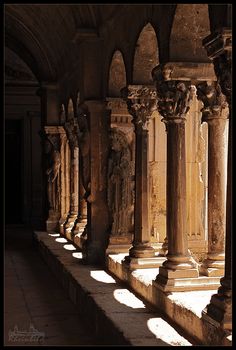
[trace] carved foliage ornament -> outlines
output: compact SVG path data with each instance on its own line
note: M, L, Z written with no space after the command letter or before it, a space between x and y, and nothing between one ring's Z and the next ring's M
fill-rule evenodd
M230 106L231 104L232 82L232 72L231 67L232 63L232 59L225 53L214 59L214 64L215 72L217 77L223 93L226 97L228 102Z
M203 117L209 115L222 118L227 118L228 111L226 99L224 94L222 94L221 89L219 83L213 82L204 82L197 85L197 98L203 102L204 106L201 110L202 114L203 112Z
M150 118L152 113L157 109L157 96L155 87L151 86L145 86L139 85L135 86L129 85L129 86L121 90L122 97L126 100L129 113L133 116L132 122L135 124L136 128L140 128L144 130L148 130L148 122Z
M163 121L180 120L184 120L186 114L190 108L190 103L192 99L196 92L195 86L191 85L190 81L185 81L169 80L169 76L162 66L158 65L152 72L153 78L156 84L157 97L158 101L158 110L165 120Z
M215 72L222 90L223 94L225 94L228 103L231 104L232 75L231 67L232 63L232 30L229 28L223 28L215 33L210 35L203 40L203 45L207 51L208 57L214 60L214 64Z

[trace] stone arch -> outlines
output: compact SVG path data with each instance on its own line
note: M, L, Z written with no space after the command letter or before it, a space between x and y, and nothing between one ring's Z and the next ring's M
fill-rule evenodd
M133 84L152 84L153 82L151 74L152 69L159 64L159 58L158 45L156 33L152 25L149 23L145 25L140 34L137 41L134 57L133 68Z
M74 118L74 107L72 99L70 98L68 103L67 112L67 119L70 120Z
M120 50L116 50L113 55L112 58L109 71L109 72L108 93L109 97L120 97L120 91L125 85L126 87L126 70L124 62L123 55Z
M210 27L208 11L208 4L178 4L176 10L171 32L170 39L170 61L191 62L209 62L206 51L202 45L202 40L210 34Z
M56 78L56 72L51 61L49 57L49 53L44 46L42 42L38 42L28 26L24 25L22 21L20 20L10 11L8 6L5 12L5 46L14 51L30 68L36 77L38 81L54 81Z

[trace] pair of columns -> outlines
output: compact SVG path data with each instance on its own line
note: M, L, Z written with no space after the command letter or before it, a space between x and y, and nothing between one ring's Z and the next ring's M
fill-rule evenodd
M86 217L86 207L82 198L82 185L79 176L79 150L73 123L72 121L65 123L65 127L61 126L45 126L46 141L49 147L49 164L46 171L48 173L47 180L49 211L49 216L47 220L47 231L58 231L62 234L66 234L67 238L72 239L72 235L76 233L76 230L80 224Z
M128 109L133 118L133 122L135 126L136 141L135 204L135 234L133 246L123 263L131 268L149 267L160 266L160 257L155 257L154 249L150 245L150 238L148 218L149 199L148 192L148 130L147 125L153 111L157 108L162 116L162 121L166 124L167 138L167 224L168 252L166 259L160 269L155 283L165 291L193 289L207 289L206 280L198 278L199 272L195 262L189 254L187 242L186 221L186 173L185 150L185 122L191 99L195 93L196 89L189 81L172 80L170 76L171 70L169 66L159 66L152 72L156 83L156 91L153 87L135 86L130 86L122 91L127 101ZM208 176L208 254L200 269L201 274L212 277L219 277L211 280L211 288L216 288L224 271L224 252L226 177L227 135L227 125L228 111L227 104L218 84L214 82L210 83L206 82L197 85L198 97L204 104L202 121L208 122L208 165L209 169Z
M231 132L231 31L223 30L215 36L210 36L204 43L210 53L209 57L213 59L217 78L217 82L206 81L197 85L197 96L203 102L202 121L208 122L208 254L200 269L201 273L212 278L221 276L225 273L224 277L220 280L221 285L217 294L213 295L210 303L203 312L203 317L212 322L217 322L225 329L230 331L232 327L231 255ZM199 272L194 261L189 254L187 245L186 222L186 180L185 157L185 121L191 99L195 89L188 81L174 80L171 76L171 68L159 65L153 72L158 100L158 109L166 125L167 137L167 227L168 249L167 259L160 268L154 285L165 291L186 290L186 285L190 285L190 290L203 288L198 285L199 279ZM133 246L124 262L131 267L138 268L137 260L141 258L149 259L155 255L149 241L148 212L148 160L148 137L147 124L155 105L155 97L148 87L129 87L122 91L127 100L128 108L133 117L136 135L135 214L135 235ZM227 133L228 137L227 201L227 207L225 207L226 191ZM229 127L227 131L227 121L229 115ZM226 257L225 268L224 270L224 261ZM207 284L204 289L208 289Z

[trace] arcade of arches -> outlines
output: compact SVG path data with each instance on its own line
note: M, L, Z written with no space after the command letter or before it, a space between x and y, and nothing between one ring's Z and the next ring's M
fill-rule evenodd
M168 306L167 298L181 293L212 291L211 297L199 316L203 331L197 328L190 333L202 344L228 345L232 330L231 274L231 8L231 4L138 4L108 4L57 4L9 4L4 6L5 34L5 119L6 161L5 224L22 224L50 234L58 233L82 251L82 261L85 265L102 266L132 287L138 294L164 312L186 331L191 318L185 321ZM153 287L151 295L130 277L136 270L143 276L150 271L157 271L151 282Z

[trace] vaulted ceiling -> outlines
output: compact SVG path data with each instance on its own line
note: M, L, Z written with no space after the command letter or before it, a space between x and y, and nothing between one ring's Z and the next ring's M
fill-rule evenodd
M189 5L191 22L197 20L201 13L201 36L196 41L195 30L188 31L187 14L183 7L188 5L166 4L156 4L152 5L146 4L5 4L4 8L5 22L5 46L14 51L30 68L39 81L58 81L66 72L77 64L80 51L77 41L78 33L92 33L104 39L105 44L104 61L105 70L109 73L109 65L115 49L121 50L124 57L128 80L132 80L133 63L137 41L143 28L147 23L151 23L157 36L159 58L160 62L166 61L170 58L169 51L173 57L182 58L173 51L177 38L180 43L184 42L184 48L188 43L190 55L186 59L191 59L191 50L195 50L198 55L202 52L201 37L209 33L210 27L214 29L219 24L227 24L227 5L209 5L210 20L208 13L208 4ZM183 30L181 23L186 25L188 37L187 43L183 41L186 35ZM171 32L177 22L177 30ZM170 42L174 45L170 51ZM179 7L183 6L182 13ZM179 17L181 21L176 22Z

